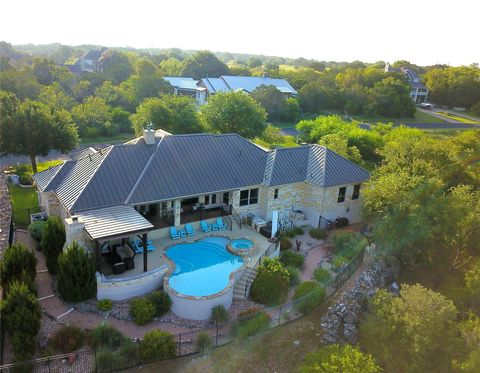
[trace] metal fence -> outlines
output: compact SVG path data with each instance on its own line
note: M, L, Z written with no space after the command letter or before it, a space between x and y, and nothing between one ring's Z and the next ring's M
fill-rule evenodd
M313 292L302 297L278 306L260 309L248 315L216 325L205 328L177 334L172 336L175 342L175 353L169 358L186 356L200 352L207 345L213 348L224 345L236 339L251 335L285 324L303 317L306 309L305 305L309 302L316 302L320 301ZM58 355L15 364L0 366L0 373L15 372L56 372L60 373L67 372L109 372L127 369L160 360L145 359L142 355L142 341L114 347L96 349L88 347L70 354ZM362 250L349 262L342 267L334 278L325 285L325 299L333 295L350 277L358 268L362 262L365 250Z

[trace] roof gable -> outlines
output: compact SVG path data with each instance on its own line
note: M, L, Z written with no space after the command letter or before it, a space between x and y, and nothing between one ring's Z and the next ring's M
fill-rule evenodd
M254 90L261 85L273 85L282 92L285 93L297 94L297 91L284 79L272 78L268 77L234 76L221 76L221 78L232 90L243 89L251 93Z

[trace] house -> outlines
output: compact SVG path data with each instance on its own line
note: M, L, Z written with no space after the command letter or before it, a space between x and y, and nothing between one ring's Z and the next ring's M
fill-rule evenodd
M420 78L417 73L410 69L402 67L400 68L395 68L391 66L387 63L385 67L385 72L395 72L400 73L404 76L411 88L411 91L410 95L415 104L421 104L427 101L428 95L428 88L424 84L420 82Z
M170 83L170 84L174 89L174 94L178 95L187 96L193 98L199 103L202 99L203 93L205 89L197 86L198 80L194 80L193 78L189 77L163 77L163 79Z
M100 262L103 246L109 242L126 242L138 237L146 248L148 239L165 239L171 226L178 227L203 220L212 221L221 216L232 224L240 220L254 226L270 238L278 226L275 222L325 227L327 222L343 216L353 223L361 221L362 184L369 179L369 172L325 147L316 144L290 148L267 150L235 134L206 134L172 135L166 131L146 129L141 137L124 144L110 146L100 150L88 149L59 165L33 175L39 191L40 207L50 215L60 216L65 221L67 245L74 240L94 251ZM143 250L143 272L130 279L126 279L121 287L118 279L108 280L98 275L99 295L113 299L122 299L119 294L113 295L107 291L121 291L131 296L142 294L158 286L161 276L154 270L149 270L148 261L161 259Z
M108 48L102 48L99 50L90 50L86 52L83 56L79 58L71 65L63 65L73 73L77 75L88 72L92 73L94 72L99 73L103 72L99 64L99 60L102 55Z

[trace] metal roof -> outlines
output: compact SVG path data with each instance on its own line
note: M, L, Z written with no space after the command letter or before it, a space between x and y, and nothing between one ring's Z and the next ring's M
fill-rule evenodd
M293 183L304 181L306 180L308 160L310 148L309 146L302 146L304 147L292 148L284 148L274 149L275 157L273 164L270 181L268 185L272 186Z
M203 82L207 89L210 93L227 92L229 92L231 89L225 82L221 77L219 78L203 78L202 77L201 82Z
M153 228L153 225L147 220L131 206L121 205L107 208L92 210L77 214L78 220L85 224L85 230L93 240L94 240L123 235L127 235L147 231Z
M33 178L38 188L43 192L47 188L49 184L55 176L60 170L63 167L64 163L61 163L61 164L54 166L33 175Z
M89 148L86 148L70 153L69 157L73 160L78 160L83 158L89 155L93 154L97 152L97 150L92 147L87 147Z
M267 76L256 77L246 76L221 76L221 78L231 90L243 89L251 93L254 90L261 85L272 85L283 92L289 92L293 94L297 94L297 92L285 79L271 78Z
M187 81L193 81L195 80L191 77L163 77L163 79L170 83L173 87L179 87L182 82Z

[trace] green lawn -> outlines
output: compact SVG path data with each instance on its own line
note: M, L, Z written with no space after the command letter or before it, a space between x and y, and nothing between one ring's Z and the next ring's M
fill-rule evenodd
M80 139L80 145L101 144L106 143L117 142L128 141L136 137L135 136L135 135L131 133L123 133L118 135L110 136L100 136L92 138L84 137Z
M416 111L414 118L405 117L401 118L376 117L358 116L354 115L353 118L359 121L373 123L381 122L386 123L391 122L398 123L396 122L405 123L433 123L446 122L441 119L420 111Z
M13 213L14 219L14 223L18 226L27 227L30 223L30 213L39 212L38 199L35 187L30 187L26 188L9 183L8 187L12 204Z
M436 113L447 118L456 120L462 123L473 123L480 124L480 122L472 120L473 119L466 118L457 113L453 114L451 112L447 111L443 112L438 112Z

